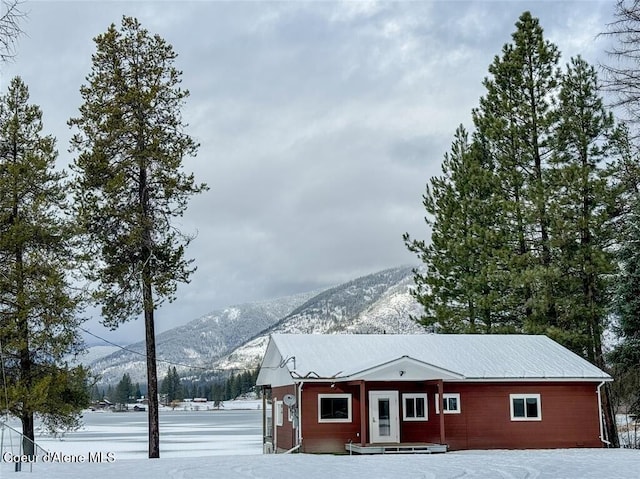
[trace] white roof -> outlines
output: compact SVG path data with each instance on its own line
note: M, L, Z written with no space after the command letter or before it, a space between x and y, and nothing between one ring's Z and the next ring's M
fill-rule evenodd
M503 380L528 380L609 381L611 376L544 335L447 335L443 334L393 335L367 335L273 334L270 339L258 379L258 385L280 386L302 380L329 379L337 381L356 380L413 380L442 379L446 381Z

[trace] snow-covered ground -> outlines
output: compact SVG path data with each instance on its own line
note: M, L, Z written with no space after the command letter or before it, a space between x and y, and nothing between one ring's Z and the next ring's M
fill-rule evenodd
M580 479L622 478L627 479L640 477L640 450L625 450L582 449L576 450L524 451L472 451L430 455L339 456L298 454L282 455L219 456L128 460L116 460L111 463L73 463L35 464L29 478L58 479L82 478L118 479L129 478L143 479L230 478L302 478L306 479L325 478L337 479L346 478L375 478L404 479L504 478L523 479L527 478Z
M195 410L196 404L189 404L177 411L163 410L160 416L161 438L161 459L146 459L147 422L145 412L116 413L106 412L86 412L85 425L80 431L66 434L61 438L40 434L36 441L50 453L47 460L41 452L33 465L23 464L21 473L16 473L9 457L0 457L0 478L20 477L22 473L33 479L60 479L87 478L114 479L133 478L137 479L238 478L362 478L432 478L437 479L470 478L543 478L564 479L640 478L640 450L618 449L588 449L513 451L469 451L427 455L342 456L297 454L283 455L262 455L260 434L262 411L258 409L259 401L225 403L225 410L217 411L203 409ZM5 430L3 437L5 447L9 438Z

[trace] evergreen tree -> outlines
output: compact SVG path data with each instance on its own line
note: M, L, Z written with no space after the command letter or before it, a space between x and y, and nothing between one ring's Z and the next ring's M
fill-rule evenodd
M637 126L640 121L640 49L640 3L636 1L618 0L615 7L615 20L610 24L606 34L612 37L615 42L610 54L610 62L603 66L607 74L606 88L615 95L615 104L626 109L629 122L634 128L633 132L627 131L619 137L621 150L625 155L619 164L619 183L621 187L620 199L622 216L618 224L618 242L617 259L621 266L620 271L615 280L613 312L617 320L616 328L620 341L610 356L614 366L618 387L624 391L625 398L634 414L640 412L640 337L640 257L639 253L640 231L640 169Z
M96 384L95 384L91 387L90 398L91 402L101 400L103 397L103 395Z
M102 305L103 323L112 328L143 313L145 324L149 426L149 458L159 458L158 396L155 337L155 310L166 300L173 301L178 282L186 282L193 271L192 262L183 256L190 238L178 231L171 220L184 214L190 196L205 190L207 186L195 184L193 176L182 172L182 158L195 155L198 145L185 133L180 111L188 92L179 88L181 72L174 67L176 53L159 35L151 36L135 18L123 17L120 31L112 23L107 32L95 38L97 51L92 58L92 69L80 91L83 101L78 118L71 119L69 123L80 131L72 138L72 148L79 153L73 166L77 174L75 192L78 217L86 235L87 257L97 260L87 270L87 277L98 285L93 298Z
M496 314L501 288L500 276L488 256L496 257L501 247L499 232L494 228L496 211L493 165L485 153L480 140L470 143L465 129L461 125L456 132L450 153L445 156L443 163L443 176L432 178L423 198L423 204L428 214L424 221L431 227L431 240L429 244L421 240L412 240L408 234L403 235L405 242L410 250L418 254L425 266L425 272L415 271L414 278L416 285L415 296L425 309L425 315L419 320L426 326L444 332L492 332L508 326L508 321Z
M159 388L159 394L165 396L168 398L170 380L169 380L171 372L171 368L169 367L165 376L161 382Z
M621 266L615 282L613 312L616 318L615 330L620 340L610 355L618 381L624 384L622 388L625 392L624 399L629 405L628 411L636 415L640 414L640 362L640 162L637 151L632 148L628 135L622 135L623 151L630 153L620 162L619 173L619 180L623 210L618 226L618 248L615 256Z
M70 368L65 361L65 356L79 352L83 346L76 329L82 321L78 318L79 297L72 292L68 271L72 270L74 257L72 249L73 229L68 219L64 180L65 174L54 170L57 155L54 137L43 136L42 114L38 106L29 104L28 87L17 77L10 82L7 94L0 97L0 342L5 380L5 392L0 397L0 410L8 411L21 420L24 439L24 452L29 455L33 454L34 415L38 414L50 428L77 426L81 409L88 404L87 372L81 367Z
M519 17L511 43L504 46L501 57L496 57L489 69L491 76L483 81L488 93L480 100L480 107L474 113L474 120L478 133L483 139L494 160L502 194L502 214L500 220L506 240L511 247L505 268L509 271L513 305L520 305L519 315L523 317L525 330L534 330L543 325L555 323L557 318L557 285L560 279L551 265L550 218L547 209L551 192L546 169L552 150L551 138L556 117L552 103L558 89L560 53L555 45L544 39L543 31L537 19L526 12Z
M614 241L612 225L615 219L617 192L611 182L613 170L605 164L613 159L614 151L610 142L616 134L612 115L603 106L595 69L579 57L571 60L562 78L562 86L559 97L558 124L554 139L555 150L551 161L550 176L553 242L556 249L555 266L564 280L558 284L558 323L542 331L580 354L601 368L606 368L603 356L602 337L607 321L610 299L610 278L616 269L610 249Z
M183 399L183 390L181 381L179 376L175 367L169 366L167 372L167 373L161 384L160 389L160 394L166 395L167 402L175 401L173 400Z
M137 382L135 385L134 391L134 395L136 399L138 399L142 398L143 395L141 389L140 384Z
M115 402L122 404L126 404L130 402L130 397L134 395L134 388L129 374L125 373L120 381L116 387L115 394Z
M409 249L417 253L425 265L425 273L416 274L416 294L426 312L422 322L448 332L522 332L548 335L604 369L602 341L610 298L610 278L616 268L611 253L617 199L612 170L604 163L619 160L619 134L599 95L595 70L580 58L572 59L563 75L558 68L559 48L544 39L538 20L525 11L518 20L512 43L505 45L489 68L490 75L484 82L487 92L472 115L476 129L470 144L458 129L452 150L443 163L444 178L433 178L423 201L432 227L431 244L405 239ZM615 423L607 395L604 399L608 437L615 444Z

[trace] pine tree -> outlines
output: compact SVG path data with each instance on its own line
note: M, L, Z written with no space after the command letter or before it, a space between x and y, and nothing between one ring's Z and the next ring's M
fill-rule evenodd
M43 135L42 114L38 106L29 104L29 89L20 78L13 78L6 93L0 99L0 344L6 383L5 392L0 397L0 410L8 411L21 420L25 454L33 454L34 415L39 414L50 428L77 426L81 409L88 404L87 372L81 367L70 368L64 360L66 355L79 352L83 346L76 329L81 322L78 316L80 298L72 292L68 272L72 270L74 257L72 249L73 229L68 219L64 179L64 172L55 172L56 149L54 137Z
M207 186L195 184L193 176L182 171L183 158L195 155L198 145L184 131L180 110L189 92L179 88L181 72L173 66L176 56L173 48L157 35L151 36L135 18L123 17L120 31L112 23L107 32L95 38L97 49L87 84L81 88L82 104L79 117L70 120L69 124L80 131L72 138L72 146L79 154L73 166L77 173L75 193L78 217L86 235L87 257L97 259L87 271L87 277L98 284L94 297L100 305L104 324L112 328L141 314L144 316L147 363L147 381L149 405L149 458L159 458L158 398L155 338L155 311L165 300L174 300L178 282L186 282L193 271L192 262L184 257L185 247L191 239L177 230L171 220L184 214L190 196L204 191Z
M610 278L616 269L610 247L614 242L612 225L615 218L617 192L610 182L614 171L606 165L614 158L611 141L616 134L612 114L606 110L600 96L596 70L579 56L571 60L562 78L562 86L559 97L558 123L553 142L555 147L550 170L552 234L556 255L553 261L564 280L558 284L558 323L542 331L580 354L602 369L606 367L603 355L602 338L609 310Z
M609 357L617 374L616 379L623 384L621 389L625 390L624 400L628 402L629 412L636 415L640 414L640 391L637 387L640 382L640 183L640 162L637 150L632 146L628 133L620 135L622 150L628 153L619 163L618 174L618 182L621 192L619 197L621 201L622 213L618 223L617 238L619 247L616 252L616 258L621 266L615 280L613 310L616 320L614 328L620 340Z
M603 369L607 369L602 343L611 305L611 280L616 270L612 247L616 240L614 235L619 189L612 180L614 171L607 163L618 163L618 150L615 146L616 138L621 133L615 127L612 114L604 107L599 91L599 85L595 69L580 57L571 59L562 78L562 87L559 95L558 124L554 139L555 151L551 163L551 182L552 233L556 254L553 265L563 278L557 285L557 322L542 331ZM607 435L614 446L618 445L615 419L611 402L611 391L608 385L602 398Z
M550 220L547 208L551 191L548 185L547 164L552 151L550 138L554 130L555 115L552 100L557 94L559 75L558 67L560 54L557 47L545 39L539 21L527 11L519 17L511 43L504 46L500 57L496 57L489 69L491 76L483 81L488 93L480 100L480 107L474 111L474 122L479 135L483 138L494 160L502 194L502 227L506 240L511 247L506 267L510 274L512 305L521 305L524 329L534 331L544 325L556 323L557 314L556 286L559 279L551 264Z
M461 125L456 132L450 153L446 155L442 165L443 176L432 178L423 197L423 204L428 214L424 221L431 227L431 243L412 239L407 233L403 236L408 249L417 254L425 265L425 272L415 270L414 275L416 287L413 293L426 310L420 321L425 326L443 332L490 332L509 327L509 321L496 313L502 285L500 276L489 257L495 258L501 248L499 232L494 228L496 210L493 166L479 141L470 143L465 129Z
M117 384L115 392L115 402L122 404L126 404L129 402L129 398L134 395L134 388L129 374L125 373L119 383Z
M638 159L638 137L637 128L640 121L640 49L640 4L636 1L618 0L615 7L615 21L609 25L606 34L612 37L616 44L610 52L610 62L603 66L606 73L606 88L615 95L616 105L626 108L630 125L634 127L633 131L628 130L619 136L620 149L626 156L619 162L620 208L622 215L618 223L618 242L617 259L622 267L615 279L613 312L617 320L616 330L620 341L610 356L620 389L625 390L625 397L634 413L640 412L640 344L640 245L640 163Z
M620 134L599 95L595 70L580 58L572 59L563 75L558 66L560 54L556 46L545 40L538 20L525 11L518 20L512 43L506 44L489 68L490 76L483 81L487 91L472 114L476 129L471 143L458 129L452 150L443 163L444 176L432 179L423 203L428 214L427 223L432 227L431 243L404 240L411 251L418 253L426 270L415 275L416 295L426 310L421 323L449 332L522 332L548 335L604 369L602 339L610 303L610 279L616 268L610 251L615 241L611 234L617 211L617 190L607 161L617 162L621 151L616 145ZM615 424L607 396L604 397L608 438L615 444Z
M138 399L142 398L143 395L141 390L140 383L137 382L135 385L134 391L134 395L136 399Z

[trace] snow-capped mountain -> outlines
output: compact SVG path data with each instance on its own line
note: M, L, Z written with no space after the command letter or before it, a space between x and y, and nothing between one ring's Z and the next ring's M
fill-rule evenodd
M210 314L157 336L158 375L163 377L170 362L180 372L203 372L208 369L244 369L257 367L267 344L269 334L273 332L290 333L358 334L369 333L419 333L425 331L409 317L419 315L423 309L409 293L413 283L412 267L406 266L386 270L362 277L321 292L306 293L270 301L230 307ZM144 382L146 371L144 352L144 343L140 342L127 347L130 351L119 351L94 361L91 365L92 370L101 376L104 383L116 383L128 372L133 382Z
M184 372L190 369L205 370L212 366L212 362L252 338L257 333L274 324L293 310L319 292L303 293L273 300L232 306L220 311L216 311L183 325L164 332L157 336L156 341L158 375L163 378L169 366L175 365L178 372ZM126 350L120 350L95 360L90 365L92 371L100 376L100 383L111 384L119 382L124 373L128 373L134 383L146 381L145 345L142 341L128 346Z
M413 282L412 267L400 267L365 276L328 290L312 298L276 324L215 363L215 367L225 369L243 369L257 367L267 346L269 334L274 333L358 334L377 333L398 334L425 333L424 329L412 320L410 316L419 316L423 309L410 293Z

